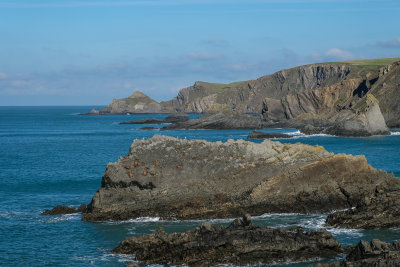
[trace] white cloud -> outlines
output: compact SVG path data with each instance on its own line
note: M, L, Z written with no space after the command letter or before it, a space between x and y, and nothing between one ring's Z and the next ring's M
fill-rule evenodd
M337 60L350 60L356 58L356 56L352 53L348 51L337 48L332 48L325 52L325 55L332 59Z
M5 79L9 76L5 73L0 72L0 79Z
M383 47L396 48L400 48L400 37L390 40L377 42L379 43L377 44Z

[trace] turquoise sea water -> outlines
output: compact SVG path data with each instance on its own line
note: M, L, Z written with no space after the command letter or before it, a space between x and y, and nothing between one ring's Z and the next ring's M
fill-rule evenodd
M138 130L145 125L119 125L119 122L150 117L163 118L167 115L142 115L80 116L76 113L87 112L93 107L0 107L0 266L124 266L132 257L110 254L111 249L115 247L128 235L149 234L161 225L169 232L182 231L201 225L202 221L161 221L156 218L144 218L123 222L108 222L96 223L82 222L79 215L43 216L39 213L58 204L77 206L82 203L89 203L93 195L99 187L106 164L127 153L134 138L147 138L157 134L162 134L191 139L196 138L212 141L245 138L252 130L184 130L174 131ZM337 153L364 154L371 166L391 172L400 178L400 135L392 128L393 135L384 137L356 138L343 138L328 136L304 136L294 129L275 129L266 131L278 131L292 134L294 138L279 141L292 143L299 142L322 145L329 151ZM285 214L270 214L254 218L254 224L275 227L291 227L298 225L315 230L322 227L327 214L311 215ZM355 230L329 229L343 244L353 244L361 239L368 240L378 238L389 241L400 239L400 229L372 230ZM304 266L312 263L293 263L284 266ZM216 223L228 224L231 220L212 220Z

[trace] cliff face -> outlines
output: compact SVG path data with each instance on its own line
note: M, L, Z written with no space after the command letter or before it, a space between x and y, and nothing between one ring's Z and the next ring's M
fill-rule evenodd
M400 105L398 104L400 100L400 62L397 62L390 65L381 68L379 75L379 79L374 84L370 92L379 100L381 109L386 122L389 127L400 127Z
M181 90L176 98L168 102L176 108L188 112L205 112L228 111L243 113L257 113L262 115L266 122L280 122L294 119L301 120L305 117L316 121L320 124L328 118L344 118L348 120L348 116L343 114L359 113L359 106L366 101L365 97L367 93L373 94L381 104L377 107L382 111L384 119L390 127L400 126L400 108L396 101L400 96L400 62L385 66L367 60L351 62L313 64L280 71L273 74L264 76L256 80L227 84L212 84L201 82L197 82L192 86ZM384 133L387 126L383 126L380 131ZM339 114L342 110L347 110L351 112ZM383 61L391 62L396 59Z
M377 184L388 179L394 179L392 175L377 170L368 165L364 157L347 155L335 155L326 151L323 147L298 144L282 144L278 142L268 141L258 144L241 140L215 143L202 140L183 140L165 136L156 136L147 140L135 140L128 155L108 165L102 181L102 186L94 196L87 213L83 215L83 220L120 220L146 216L183 219L236 217L246 212L252 215L258 215L268 212L322 212L354 206L366 195L371 194Z

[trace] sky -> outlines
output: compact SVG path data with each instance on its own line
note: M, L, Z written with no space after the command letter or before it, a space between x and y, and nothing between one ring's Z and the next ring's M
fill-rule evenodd
M400 1L395 0L178 0L5 0L0 0L0 106L23 105L107 105L115 98L124 98L139 90L158 101L173 99L181 88L190 86L196 81L225 83L253 79L287 68L310 63L375 58L400 57Z

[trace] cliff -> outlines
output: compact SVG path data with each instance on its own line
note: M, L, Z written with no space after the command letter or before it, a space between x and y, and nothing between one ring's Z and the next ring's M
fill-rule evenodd
M297 212L302 213L325 212L337 209L349 208L358 204L364 196L370 195L378 184L395 178L391 175L373 168L367 164L365 157L329 153L323 147L300 144L284 144L267 140L260 144L245 141L209 142L202 140L185 140L156 135L148 140L135 140L128 155L120 158L117 162L108 164L102 180L102 185L93 198L83 219L92 221L105 220L122 220L146 216L172 219L217 218L241 216L245 211L253 216L269 212Z

